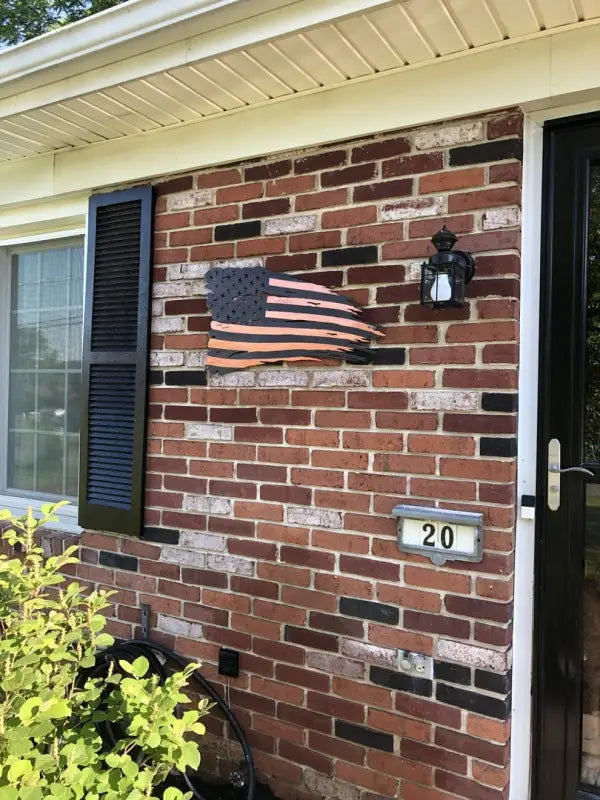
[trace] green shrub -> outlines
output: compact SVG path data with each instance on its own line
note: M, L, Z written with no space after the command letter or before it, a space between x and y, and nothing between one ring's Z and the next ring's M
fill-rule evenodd
M78 582L66 583L62 570L76 562L73 546L61 556L45 558L34 537L39 527L56 520L55 513L63 503L43 505L41 518L35 518L30 508L25 516L16 518L7 511L0 512L0 525L7 525L1 538L18 552L15 557L0 554L0 800L139 800L158 797L154 792L165 780L171 768L197 768L201 758L196 738L206 731L199 718L207 712L206 700L177 716L177 705L189 702L183 691L193 667L172 675L161 686L157 677L148 674L149 664L143 656L130 663L122 661L101 678L84 677L94 665L98 649L110 646L114 641L104 630L106 622L101 612L109 605L107 592L95 592L86 596ZM107 721L119 723L123 736L111 749L104 745L96 727ZM191 797L172 787L161 792L162 800L180 800Z

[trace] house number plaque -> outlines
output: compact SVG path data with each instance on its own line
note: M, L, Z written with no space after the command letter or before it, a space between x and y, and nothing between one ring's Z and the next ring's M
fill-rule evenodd
M479 513L452 511L418 506L398 505L393 508L393 516L398 517L398 548L406 552L415 552L429 557L434 564L441 565L450 560L478 562L482 560L483 514Z

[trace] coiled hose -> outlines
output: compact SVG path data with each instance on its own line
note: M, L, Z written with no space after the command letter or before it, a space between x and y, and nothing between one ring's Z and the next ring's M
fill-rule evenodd
M190 662L178 654L163 645L145 640L131 640L126 642L119 642L101 652L92 671L92 676L99 676L107 669L110 662L121 659L131 661L140 656L144 656L148 660L150 672L159 676L162 683L169 675L159 655L173 662L179 669L184 669ZM245 785L246 789L246 800L254 800L256 788L256 777L251 750L246 737L237 719L226 702L210 682L196 668L190 677L199 685L202 692L218 706L231 727L242 749L246 764L245 775L239 772L232 774L232 784L238 788ZM120 737L108 722L102 728L101 734L110 746L114 746ZM198 800L207 800L188 774L184 773L182 777L188 788Z

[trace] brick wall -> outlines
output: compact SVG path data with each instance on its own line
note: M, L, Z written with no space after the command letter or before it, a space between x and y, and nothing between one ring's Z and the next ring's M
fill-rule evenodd
M497 115L367 139L163 180L157 191L146 528L141 542L88 531L84 536L79 578L118 589L110 628L119 636L131 637L140 619L139 604L151 603L153 635L203 664L206 674L217 679L215 664L220 645L241 651L241 677L230 682L230 698L250 733L260 774L281 798L500 800L507 797L516 435L517 341L518 330L521 116L510 110ZM203 275L214 264L288 270L336 289L366 307L369 320L385 328L382 363L366 367L332 364L271 367L206 379L203 365L208 323ZM484 558L480 564L451 562L442 567L398 551L392 507L401 501L485 512ZM433 249L428 239L445 223L460 236L458 246L477 255L477 270L465 308L447 311L424 310L418 301L420 263ZM399 665L404 651L426 655L425 671L416 676Z

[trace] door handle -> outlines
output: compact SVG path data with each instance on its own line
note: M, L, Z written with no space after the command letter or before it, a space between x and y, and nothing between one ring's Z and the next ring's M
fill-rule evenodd
M560 506L560 491L561 481L560 476L564 473L576 473L583 474L587 476L594 477L594 473L586 467L580 466L561 467L561 447L559 439L551 439L548 444L548 469L547 492L547 502L549 510L556 511Z

